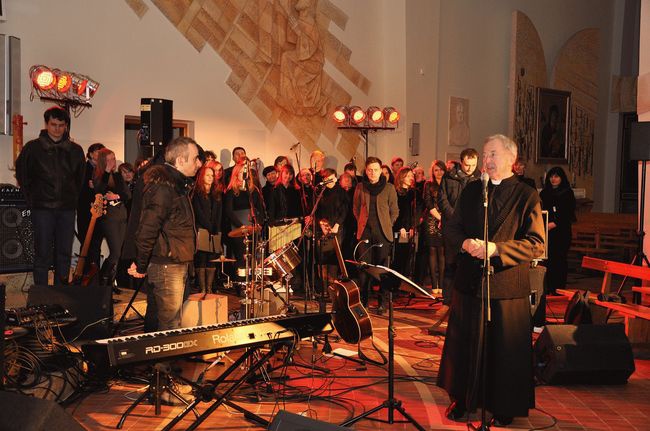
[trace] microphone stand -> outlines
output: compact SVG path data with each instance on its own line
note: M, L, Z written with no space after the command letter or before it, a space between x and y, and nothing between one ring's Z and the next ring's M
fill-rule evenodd
M477 427L470 425L470 428L479 431L490 431L490 426L486 418L487 392L487 363L488 329L491 321L490 288L490 280L493 273L493 269L488 251L488 242L489 238L488 223L488 180L485 184L483 192L484 222L484 233L483 237L484 245L484 255L483 264L481 300L481 328L479 333L480 353L478 360L478 365L480 372L480 377L482 397L481 414L481 424ZM468 408L472 407L468 403Z
M312 285L308 277L308 272L307 265L308 267L309 253L313 250L309 250L307 246L308 242L307 241L303 242L302 240L307 231L307 223L305 223L298 245L301 247L302 253L304 260L302 267L303 284L305 285L305 290L304 313L307 314L307 300L311 297ZM294 153L298 169L298 177L301 188L301 204L303 211L303 215L307 213L309 209L307 205L306 191L304 182L299 178L301 170L300 159L302 147L298 145L298 151Z

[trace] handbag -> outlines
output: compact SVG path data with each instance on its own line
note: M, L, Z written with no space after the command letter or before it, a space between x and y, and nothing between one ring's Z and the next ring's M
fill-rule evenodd
M198 231L197 245L197 249L200 251L212 253L222 253L221 233L214 234L210 234L208 230L203 228L199 228Z

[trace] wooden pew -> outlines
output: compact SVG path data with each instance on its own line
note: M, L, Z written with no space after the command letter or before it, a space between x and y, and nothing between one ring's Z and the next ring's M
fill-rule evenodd
M573 226L572 243L570 251L575 255L581 256L594 256L624 260L630 260L637 248L637 239L636 235L637 223L637 218L635 214L600 213L577 213L577 221Z

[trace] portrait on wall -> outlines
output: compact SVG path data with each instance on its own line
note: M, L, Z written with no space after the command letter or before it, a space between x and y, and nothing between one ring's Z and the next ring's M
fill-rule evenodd
M536 163L544 163L567 164L568 148L570 101L571 93L569 92L544 88L538 88L536 115L537 122L536 135Z
M460 146L464 147L469 146L470 142L469 113L469 99L450 96L449 113L449 123L448 144L451 146Z

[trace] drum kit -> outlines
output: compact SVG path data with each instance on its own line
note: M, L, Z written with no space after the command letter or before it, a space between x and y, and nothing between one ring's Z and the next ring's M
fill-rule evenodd
M228 237L233 238L242 238L245 246L244 256L245 268L237 268L237 275L244 278L244 282L232 281L224 272L224 263L234 263L236 259L230 259L223 256L210 261L221 264L221 272L227 279L225 285L228 289L238 284L244 289L245 295L241 302L244 307L245 318L259 317L270 307L263 307L265 289L270 292L283 303L283 311L290 311L294 308L290 302L290 291L289 284L295 269L302 263L297 247L291 240L296 239L286 235L282 238L283 245L264 258L264 252L272 237L275 241L274 245L277 244L277 236L273 236L268 240L256 242L256 234L261 231L260 225L244 225L229 232ZM283 292L277 288L277 284L284 285ZM256 299L256 292L260 292ZM260 312L255 313L258 307ZM284 299L280 294L284 293Z

